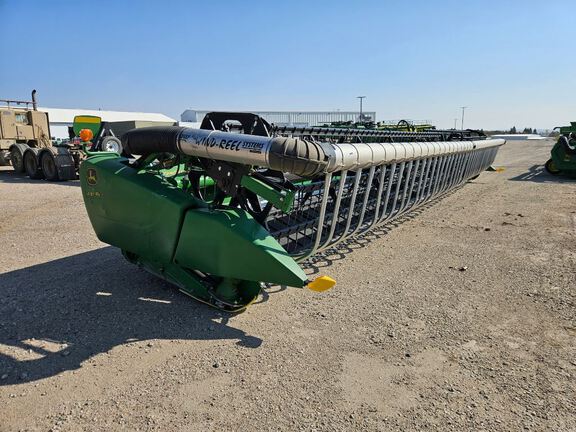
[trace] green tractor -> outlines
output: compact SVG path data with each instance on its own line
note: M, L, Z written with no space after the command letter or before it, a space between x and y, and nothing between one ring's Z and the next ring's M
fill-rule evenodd
M576 122L571 122L571 126L565 126L554 129L560 129L560 135L558 140L551 151L551 157L545 164L545 168L547 172L553 175L558 175L563 174L572 176L576 176Z

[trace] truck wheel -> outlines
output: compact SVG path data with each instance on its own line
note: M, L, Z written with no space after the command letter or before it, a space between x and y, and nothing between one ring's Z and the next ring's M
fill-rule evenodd
M556 166L553 160L551 159L549 159L545 164L545 168L548 173L552 175L559 175L561 172Z
M25 169L26 174L32 179L40 179L44 177L43 172L38 160L38 156L36 152L35 153L31 148L24 153L23 161Z
M121 155L123 151L123 147L121 142L118 138L111 136L103 138L103 139L101 143L101 150L104 151L110 152L114 152L120 155Z
M42 170L46 179L50 181L56 181L60 180L59 176L54 157L51 152L44 152L41 157L41 162Z
M11 162L15 172L19 173L23 173L25 168L24 166L23 157L23 150L18 145L14 145L10 151L10 156Z
M10 158L10 152L5 150L0 150L0 166L9 166L11 165Z

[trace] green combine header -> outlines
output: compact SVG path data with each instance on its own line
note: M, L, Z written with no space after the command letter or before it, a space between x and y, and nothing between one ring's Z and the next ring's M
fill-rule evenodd
M452 131L413 132L321 127L309 128L273 127L257 115L244 113L208 113L199 129L176 127L158 127L135 129L122 135L122 145L129 158L112 153L93 154L81 164L80 175L84 201L92 224L100 240L119 248L128 261L176 285L182 292L222 310L233 312L242 310L255 300L264 283L324 291L336 283L326 275L310 280L298 263L316 254L322 253L350 238L396 218L410 210L466 182L490 166L503 140L489 140L481 133L466 131L455 137Z

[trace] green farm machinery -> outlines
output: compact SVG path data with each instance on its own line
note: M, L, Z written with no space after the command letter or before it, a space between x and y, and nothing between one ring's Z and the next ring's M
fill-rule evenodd
M560 135L556 143L551 151L551 157L545 164L545 168L550 174L555 175L565 174L572 176L576 176L576 122L571 122L570 126L559 127Z
M398 120L400 121L377 122L371 121L358 121L360 122L345 121L331 122L333 123L323 125L323 127L332 128L366 129L373 130L390 131L418 132L422 132L436 129L436 127L425 121Z
M324 127L274 127L257 115L246 113L208 113L198 129L171 126L135 129L124 134L121 140L125 151L134 156L129 158L113 153L100 153L89 156L80 167L82 193L89 217L99 239L120 249L127 260L174 284L183 292L214 307L231 312L241 311L256 299L263 285L270 284L325 291L336 283L326 275L310 280L298 263L315 255L325 253L353 237L386 223L466 182L490 166L503 140L487 139L482 133L466 131L455 137L452 131L437 130L416 132Z

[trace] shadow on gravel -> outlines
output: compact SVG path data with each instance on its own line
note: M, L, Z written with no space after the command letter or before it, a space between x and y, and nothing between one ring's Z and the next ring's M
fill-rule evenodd
M154 339L213 340L224 339L238 339L237 344L247 348L258 348L263 340L227 325L229 316L183 295L171 285L126 262L117 249L106 247L97 250L6 273L0 275L0 386L30 382L82 367L82 363L97 354L106 352L121 344ZM134 351L134 360L147 355L144 348Z
M0 170L0 183L6 183L29 184L44 183L57 185L68 186L80 186L80 182L78 180L66 181L48 181L43 179L37 180L30 179L29 177L21 173L17 173L12 170Z
M534 165L528 169L528 171L517 176L509 179L509 180L514 181L527 181L539 183L572 183L576 181L575 177L563 176L562 175L556 176L552 175L547 172L542 165Z

